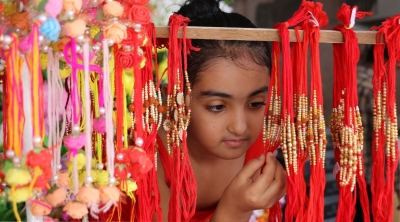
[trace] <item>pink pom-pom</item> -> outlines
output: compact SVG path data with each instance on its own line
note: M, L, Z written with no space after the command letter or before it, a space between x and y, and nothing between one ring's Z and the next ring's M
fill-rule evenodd
M31 40L30 36L27 36L21 39L19 44L18 46L20 51L25 53L30 51L31 47L31 43L30 45Z
M62 6L62 1L56 0L49 0L45 6L45 10L48 15L55 18L61 13L63 5Z
M64 145L70 150L75 150L80 149L85 145L86 141L86 136L83 132L76 137L73 135L65 136L64 139Z
M106 121L104 117L100 117L93 120L93 130L101 134L102 134L106 132Z

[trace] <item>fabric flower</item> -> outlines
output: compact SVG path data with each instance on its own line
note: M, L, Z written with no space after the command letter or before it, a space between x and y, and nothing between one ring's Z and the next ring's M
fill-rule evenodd
M57 181L59 186L69 187L70 183L69 175L68 172L59 172L58 175L58 181Z
M130 68L134 67L134 56L132 52L126 52L122 50L120 50L116 53L115 58L116 56L116 60L121 67L126 68Z
M130 46L134 46L135 45L134 40L134 35L138 35L137 34L132 27L128 27L127 30L127 34L126 38L122 40L121 44Z
M70 22L66 22L63 27L61 32L63 36L68 36L73 38L84 35L86 28L86 23L84 20L80 19L75 19L74 21Z
M105 38L110 39L111 39L115 42L113 43L119 43L124 39L126 38L127 34L127 27L124 25L117 23L113 23L104 28L103 33Z
M121 180L125 180L127 177L128 171L125 164L115 164L115 168L114 171L115 169L114 175L115 177Z
M85 204L92 203L92 204L101 202L100 201L100 194L99 190L93 187L89 186L82 186L79 190L76 196L77 199Z
M148 0L130 0L128 1L130 4L137 5L144 5L148 3L150 1Z
M86 142L86 134L82 133L81 133L76 137L73 135L65 136L64 139L64 145L71 151L69 152L73 152L72 154L76 155L77 154L76 151L84 146Z
M45 36L51 41L57 41L59 37L60 33L61 27L57 19L55 18L49 18L41 25L40 29L40 33Z
M40 201L34 200L36 201L32 202L31 208L30 208L33 215L36 216L42 216L50 214L52 208L48 203Z
M46 13L52 17L56 18L61 12L63 7L63 4L58 0L48 0L45 6L45 9Z
M10 19L11 25L22 30L28 30L30 27L29 13L26 11L22 12L17 12L11 15Z
M129 27L127 29L127 35L125 39L123 40L122 40L121 44L129 46L134 46L135 44L134 40L134 36L137 35L137 41L139 45L143 46L148 42L148 38L147 37L143 32L139 33L135 32L134 29L135 28Z
M81 0L63 0L63 9L66 11L75 11L73 12L77 13L81 10L83 3L83 1Z
M33 187L38 188L45 188L47 184L51 177L52 173L51 168L51 164L50 166L51 161L43 163L49 165L41 168L40 168L38 176L36 179L35 183L34 183Z
M100 199L101 203L105 204L109 202L110 201L118 202L120 198L120 191L117 187L113 186L104 186L99 189L100 193Z
M65 187L61 187L53 186L47 193L47 194L45 198L46 200L51 206L56 207L63 203L66 200L67 196L67 191Z
M115 1L111 1L107 3L103 6L103 11L105 16L110 15L114 17L118 17L122 16L124 9L119 2Z
M85 204L84 204L80 202L71 201L66 204L63 209L71 218L76 219L80 219L84 216L88 214L88 210Z
M49 166L51 162L52 158L52 155L50 150L49 149L39 148L35 148L28 152L26 161L26 165L31 167L38 166L45 167L46 165Z
M146 7L138 5L133 5L130 10L128 16L128 18L131 22L143 24L147 24L149 23L151 19L150 14L150 10Z

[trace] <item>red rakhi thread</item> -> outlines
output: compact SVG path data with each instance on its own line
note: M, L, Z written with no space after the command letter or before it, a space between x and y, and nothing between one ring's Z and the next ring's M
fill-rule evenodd
M309 38L305 31L303 40L302 42L299 31L304 25L294 27L297 39L297 42L292 43L291 57L292 61L293 77L293 99L294 107L295 127L296 125L295 131L297 142L297 152L298 172L302 175L304 174L304 167L309 155L306 144L307 122L308 118L307 109L308 100L307 81L307 58ZM308 204L306 194L306 183L304 177L299 175L297 182L298 200L298 208L296 216L296 221L307 221L307 208Z
M187 150L187 146L186 139L187 129L190 119L190 96L191 90L187 72L186 71L186 55L192 50L196 50L191 46L190 41L186 39L186 28L190 19L174 13L170 18L169 23L170 28L168 62L168 85L167 108L166 120L163 125L167 136L167 150L171 157L172 168L171 183L171 195L170 199L168 220L173 221L189 220L194 215L196 208L197 189L196 180L194 176ZM181 26L183 33L183 38L178 38L177 34ZM186 85L186 99L184 91Z
M276 24L273 28L277 28L282 44L282 100L281 119L282 117L280 136L281 145L284 156L288 176L287 179L287 204L285 212L287 222L288 221L293 221L297 214L299 208L298 193L296 188L298 177L297 146L297 142L295 130L294 117L293 94L293 81L292 64L290 56L290 44L288 27L296 25L305 20L308 19L309 16L305 7L301 6L288 21ZM273 50L277 48L276 45ZM274 50L273 53L277 53Z
M323 5L321 3L303 2L309 13L311 18L303 23L304 31L304 39L310 42L311 74L311 80L308 110L308 115L305 115L307 120L306 146L308 147L308 153L310 157L310 169L311 173L310 182L310 192L307 209L307 216L304 216L305 221L323 221L324 217L324 191L326 182L324 169L325 161L326 146L327 142L326 138L325 123L323 109L323 96L321 76L320 61L319 38L320 40L320 28L327 26L328 20L326 13L322 9ZM299 199L303 202L308 200ZM306 53L303 57L307 57Z
M337 221L352 221L354 217L355 213L354 207L356 202L356 192L353 192L357 182L359 189L360 199L363 210L365 221L369 221L369 209L368 198L363 170L362 145L363 147L363 131L360 113L358 107L357 76L356 67L360 55L358 45L357 37L353 29L355 18L363 18L365 15L372 14L367 12L358 12L356 7L350 8L350 6L343 4L337 13L337 17L343 24L334 27L334 30L338 30L343 34L345 42L342 44L333 44L334 52L334 79L335 77L333 108L331 124L332 140L335 150L335 160L340 164L340 170L336 177L339 184L339 203L337 217Z
M396 90L396 64L399 60L400 48L400 40L398 37L400 33L400 15L396 15L383 22L381 26L377 27L378 32L377 37L377 43L374 47L374 73L372 81L374 89L374 108L373 112L374 120L374 129L372 149L373 162L371 188L372 196L372 210L374 221L391 221L393 216L393 202L394 176L398 161L398 137L397 114L395 88ZM383 40L385 41L389 59L385 62L384 54L385 52L385 44L382 44ZM386 169L386 174L383 170Z

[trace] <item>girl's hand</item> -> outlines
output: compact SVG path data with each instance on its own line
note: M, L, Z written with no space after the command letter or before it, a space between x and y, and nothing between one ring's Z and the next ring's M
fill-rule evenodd
M257 158L253 159L247 163L231 182L225 190L223 195L213 216L212 221L248 221L253 210L270 208L279 201L282 196L286 193L286 174L280 163L275 159L271 153L268 153L266 159L264 154ZM261 167L263 172L260 173Z

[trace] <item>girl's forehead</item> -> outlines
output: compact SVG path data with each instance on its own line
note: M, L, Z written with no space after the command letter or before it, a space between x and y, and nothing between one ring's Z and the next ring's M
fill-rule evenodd
M267 67L259 65L247 59L242 59L232 60L228 58L216 58L204 70L198 73L196 82L193 86L194 93L202 91L212 90L215 91L217 90L232 94L237 94L241 92L246 93L250 92L255 89L269 85L269 71Z

